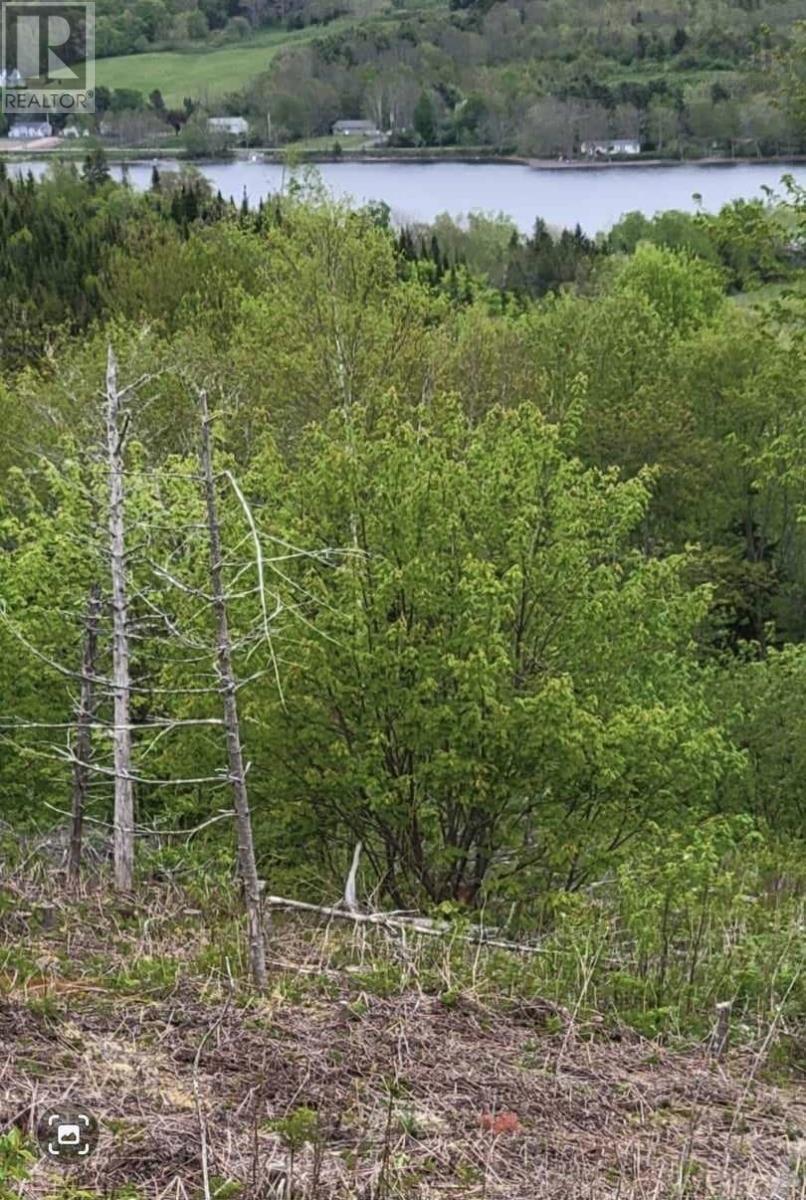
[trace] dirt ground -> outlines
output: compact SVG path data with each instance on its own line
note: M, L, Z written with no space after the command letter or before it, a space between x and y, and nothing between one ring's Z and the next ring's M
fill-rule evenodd
M254 997L227 960L218 965L199 913L177 897L116 910L98 894L77 907L59 903L43 917L32 898L17 891L0 916L0 1126L30 1130L42 1107L72 1101L88 1107L102 1123L98 1149L85 1165L56 1169L42 1157L17 1187L21 1197L134 1196L156 1200L231 1196L369 1200L460 1198L468 1200L672 1200L795 1200L806 1196L806 1095L796 1086L764 1083L764 1046L735 1053L719 1064L702 1051L675 1052L597 1019L581 1024L537 998L503 1014L468 997L431 995L414 984L401 994L376 994L356 965L333 966L345 954L329 928L312 932L299 921L275 920L271 943L272 984L268 996ZM167 953L181 969L164 977Z
M57 137L50 137L25 141L20 139L0 138L0 153L18 152L27 154L56 149L63 145L63 140Z

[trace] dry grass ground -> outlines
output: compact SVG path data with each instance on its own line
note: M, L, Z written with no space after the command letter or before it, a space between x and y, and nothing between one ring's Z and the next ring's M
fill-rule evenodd
M28 880L0 892L0 1128L29 1129L36 1111L71 1098L91 1107L102 1123L98 1152L83 1167L58 1170L39 1159L11 1194L36 1200L226 1197L367 1200L459 1198L463 1200L671 1200L796 1200L805 1196L806 1096L794 1085L767 1082L765 1044L745 1048L718 1064L702 1050L675 1049L644 1040L608 1019L572 1013L539 998L502 1008L491 1002L489 988L454 987L448 955L424 987L418 965L419 948L379 935L276 917L271 934L272 987L267 997L255 997L245 983L235 922L220 901L212 929L192 900L170 887L153 888L126 905L95 889L77 901L55 899L55 912L37 907L49 890ZM467 947L472 976L484 972L484 952Z
M64 141L56 136L48 138L41 138L24 141L19 139L5 138L0 138L0 154L7 154L22 153L26 154L52 150L65 146Z

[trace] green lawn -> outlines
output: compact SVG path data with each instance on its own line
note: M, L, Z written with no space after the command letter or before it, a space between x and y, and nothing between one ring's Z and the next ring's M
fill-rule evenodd
M300 31L272 30L263 31L245 42L216 48L199 47L186 51L166 51L100 59L96 63L96 80L98 85L110 88L134 88L146 95L158 88L169 105L178 105L187 96L197 99L210 99L238 89L267 68L271 59L283 46L309 41L328 32L334 32L347 26L350 21L333 21L326 26L312 26Z
M308 153L317 152L331 153L335 145L339 143L343 152L355 152L374 145L377 139L346 135L336 136L331 134L322 136L303 139L289 143L284 149L288 151L299 151Z
M393 8L391 0L375 0L375 10L361 18L348 17L294 31L275 29L259 31L244 42L212 48L200 43L181 50L160 51L96 60L96 80L98 85L110 88L133 88L146 95L158 88L169 105L179 105L186 96L204 101L238 90L263 71L281 48L339 32L356 25L381 24L398 21L402 12L432 11L436 8L447 8L445 0L396 0Z

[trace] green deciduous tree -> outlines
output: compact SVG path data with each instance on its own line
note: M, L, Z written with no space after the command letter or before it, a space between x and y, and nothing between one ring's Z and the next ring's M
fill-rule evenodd
M561 436L531 407L492 412L474 428L454 401L437 400L402 419L393 393L373 407L335 415L300 445L293 477L277 479L278 460L270 453L253 470L249 487L285 496L280 529L296 544L354 548L338 566L311 561L293 580L312 630L289 643L284 705L267 723L277 802L266 811L265 835L276 851L291 854L301 838L363 840L382 888L400 904L488 894L525 894L549 884L576 888L638 835L647 820L677 819L706 802L726 761L726 750L707 713L690 654L692 632L707 608L707 596L684 587L682 559L644 561L630 552L630 534L646 509L649 481L587 470L561 450ZM267 702L253 700L252 716L267 721Z

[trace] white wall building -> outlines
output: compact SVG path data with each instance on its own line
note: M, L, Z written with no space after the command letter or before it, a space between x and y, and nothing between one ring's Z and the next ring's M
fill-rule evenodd
M207 126L210 131L228 134L237 137L242 137L247 135L249 131L249 125L247 120L242 117L210 117L207 122Z
M53 126L46 120L28 119L19 120L11 126L8 133L10 138L30 141L45 138L53 137Z
M582 154L592 158L601 157L608 157L621 155L628 156L634 156L641 153L641 142L636 139L605 139L607 140L584 141L581 145Z

